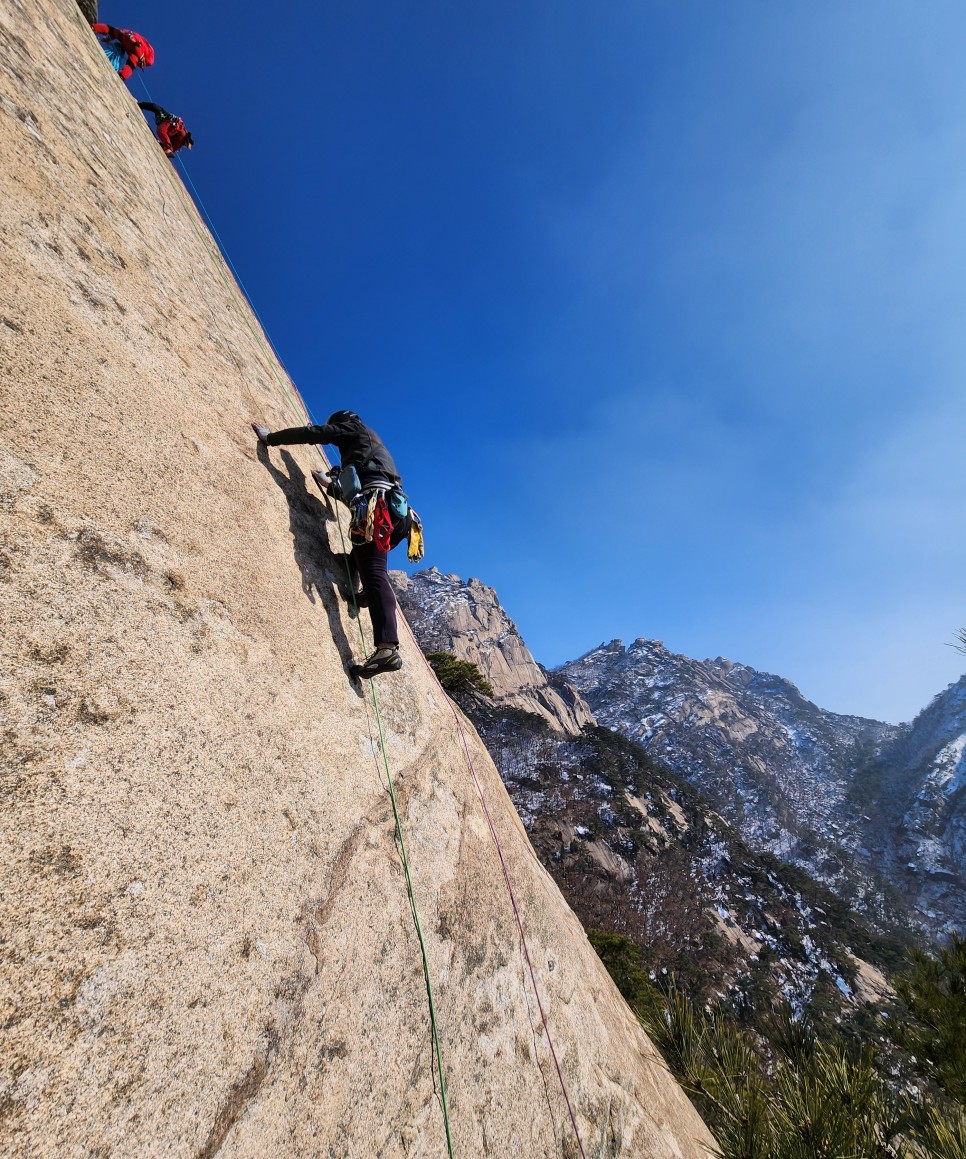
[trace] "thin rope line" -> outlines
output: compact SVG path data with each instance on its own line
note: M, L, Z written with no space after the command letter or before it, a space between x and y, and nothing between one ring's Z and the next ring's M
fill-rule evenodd
M457 724L468 766L479 796L486 820L495 844L515 917L537 1004L560 1085L581 1156L586 1159L586 1155L560 1063L554 1045L545 1011L541 1000L520 911L513 888L503 850L470 753L464 727L455 707L443 688L431 666L419 646L408 623L403 619L408 631L418 652L423 658L425 665L442 692Z
M415 900L405 843L387 755L377 693L374 685L370 685L377 722L383 759L404 869L408 894L421 954L440 1082L440 1092L448 1153L452 1159L453 1152L439 1037L426 949ZM581 1155L585 1159L586 1155L536 982L535 972L504 855L472 761L462 724L447 697L459 730L467 760L498 854L517 923L541 1019ZM265 339L279 365L284 366L267 329L252 301L236 269L182 158L176 158L194 193L197 207L215 239L223 258L235 276L237 288L244 294L245 301L262 328ZM336 510L336 519L339 529L364 657L368 658L365 636L359 617L342 524ZM292 385L305 416L312 422L311 412L293 381ZM294 402L291 391L280 378L270 357L269 365L290 401ZM231 293L231 287L220 266L215 262L223 281ZM153 101L145 80L138 74L149 100ZM435 680L435 674L416 644L417 650ZM326 468L330 464L319 446L319 455ZM257 342L257 337L249 319L244 319ZM207 242L198 229L207 250Z
M403 833L386 751L377 693L374 685L370 685L377 722L388 787L392 804L409 898L421 952L437 1060L441 1096L448 1151L451 1158L453 1154L441 1054L432 989L424 940L416 906ZM501 845L470 755L464 729L458 715L447 697L459 730L468 764L496 847L517 923L539 1012L581 1155L585 1159L586 1155L536 982L536 976L519 910ZM284 367L266 328L226 250L182 158L177 158L197 200L198 208L210 229L226 262L231 269L251 311L261 325L266 340L279 364ZM359 617L342 524L336 510L336 519L339 529L364 657L368 658L365 636ZM294 388L306 417L312 420L311 412L294 383ZM416 648L434 679L435 675L417 643ZM324 465L330 466L321 448L317 448ZM141 82L150 101L151 95L142 77ZM291 397L290 391L283 385L283 391ZM219 269L224 281L228 284L223 272ZM250 321L245 319L253 333Z
M242 279L214 223L212 216L208 210L190 174L187 163L178 150L173 154L173 159L180 167L192 190L195 202L213 235L226 262L229 266L252 310L265 332L274 353L284 368L284 363L262 320ZM141 84L150 102L155 103L142 73L139 71L138 76Z
M533 1040L534 1056L542 1082L555 1137L557 1133L557 1123L554 1111L553 1103L547 1082L547 1078L539 1059L539 1049L530 1000L526 987L526 975L525 964L521 963L522 967L521 972L522 988L527 1006L528 1018L531 1028L531 1036Z

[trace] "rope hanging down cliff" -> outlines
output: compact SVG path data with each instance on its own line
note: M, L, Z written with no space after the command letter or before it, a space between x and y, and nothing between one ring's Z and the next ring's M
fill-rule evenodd
M575 1137L582 1159L587 1159L573 1108L539 992L534 967L505 856L472 759L463 723L453 704L418 644L407 621L403 619L417 652L422 656L426 667L447 700L461 739L466 761L479 797L489 830L494 841L519 932L524 956L528 969L542 1024Z
M580 1154L585 1159L586 1155L573 1108L537 985L536 975L519 908L500 841L469 751L467 739L458 715L450 704L468 764L500 862L521 940L521 944L553 1062ZM407 853L387 755L376 687L370 684L382 756L414 923L420 947L440 1085L440 1093L449 1157L453 1157L452 1143L435 1007L425 945L413 890ZM177 157L183 173L192 190L196 205L217 243L220 253L236 279L234 289L216 260L215 264L231 296L244 295L244 302L262 327L262 337L271 351L268 362L282 392L296 414L313 422L311 413L295 384L288 385L278 373L277 365L284 366L267 328L259 314L191 177L183 158ZM243 308L242 315L257 344L260 338ZM357 607L356 614L364 654L369 655ZM331 467L320 447L316 449L327 470ZM341 521L336 515L344 551L346 546ZM183 198L187 195L179 182L172 182ZM207 241L199 228L198 234L207 250ZM426 661L426 667L435 680L431 667ZM148 87L140 77L149 99Z
M246 305L262 327L262 336L269 349L268 365L287 400L298 415L311 420L307 407L293 383L290 388L278 373L277 366L284 368L284 363L252 299L215 226L212 218L191 177L184 158L176 155L175 159L193 192L194 203L188 198L183 183L172 180L171 184L188 208L198 212L215 239L220 256L228 266L234 276L236 284L232 287L215 255L211 251L204 233L198 228L190 212L189 215L204 248L214 260L214 264L230 296L237 297L239 288L244 300L241 314L257 345L261 345L261 341L244 308ZM153 98L144 79L139 73L139 79L150 102ZM323 461L329 466L323 454Z
M435 1005L424 938L417 910L400 816L389 764L376 686L374 680L370 685L377 724L380 750L382 755L388 789L392 805L400 851L413 920L421 953L440 1087L440 1096L449 1157L453 1159L452 1143ZM364 655L369 656L351 574L342 523L337 510L335 516L339 529L357 623Z

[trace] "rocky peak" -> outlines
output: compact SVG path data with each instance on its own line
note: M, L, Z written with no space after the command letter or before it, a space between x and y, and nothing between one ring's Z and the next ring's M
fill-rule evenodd
M943 933L966 929L966 766L966 675L938 695L878 758L859 772L855 794L870 819L870 847L885 865L924 924Z
M866 889L866 878L843 853L862 844L846 800L855 763L894 740L900 730L881 722L829 713L812 704L787 680L720 657L705 662L670 652L661 641L638 639L627 651L603 645L557 670L583 694L598 720L643 745L651 755L701 788L748 840L806 868L830 884L842 885L848 877L854 889Z
M751 844L800 865L868 911L912 920L935 937L966 926L966 675L943 691L909 724L899 726L820 709L789 680L722 657L700 661L669 652L660 641L638 639L626 650L619 641L601 645L557 670L581 691L600 722L641 743L655 757L702 789Z
M578 736L585 725L594 724L594 716L578 692L564 680L550 676L534 659L516 627L503 608L495 590L474 577L464 582L458 575L444 574L433 567L410 576L397 571L389 572L401 606L424 652L447 651L478 666L492 686L498 703L537 714L563 735Z

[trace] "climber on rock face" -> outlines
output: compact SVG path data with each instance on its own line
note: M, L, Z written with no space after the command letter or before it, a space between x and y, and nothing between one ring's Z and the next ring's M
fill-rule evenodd
M185 147L190 150L194 144L192 136L187 130L181 118L174 115L155 103L151 102L138 102L140 108L145 111L153 113L159 142L166 155L170 157L181 148Z
M146 68L154 64L155 56L153 47L139 34L127 29L119 29L105 23L94 23L92 28L110 62L122 79L126 80L132 75L135 68Z
M393 459L379 436L352 411L340 410L333 413L323 425L314 424L272 432L257 423L251 424L261 443L267 446L299 444L332 444L340 450L341 466L332 469L327 479L320 471L312 474L325 493L346 503L352 512L350 562L362 583L362 592L356 597L358 605L368 605L376 649L364 664L351 666L352 676L367 678L403 667L398 648L397 603L387 570L387 553L408 535L410 540L410 559L421 557L421 526L401 488L401 480Z

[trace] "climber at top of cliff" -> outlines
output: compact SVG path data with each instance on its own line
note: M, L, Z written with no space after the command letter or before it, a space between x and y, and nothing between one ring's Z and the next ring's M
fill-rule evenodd
M91 26L100 42L108 59L121 78L126 80L132 75L135 68L143 69L154 64L155 56L154 50L148 41L139 34L127 29L120 29L104 23L96 23Z
M340 410L333 413L323 425L312 424L273 432L257 423L251 424L261 443L267 446L302 444L331 444L340 450L341 466L330 471L327 480L319 471L312 474L326 494L344 502L351 509L349 565L363 587L355 599L360 606L368 605L376 651L362 664L351 666L351 675L368 679L382 672L396 671L403 666L398 648L397 605L387 568L387 553L408 535L411 559L422 557L421 523L401 489L401 478L391 455L379 436L352 411Z
M171 156L184 146L190 150L194 143L191 133L187 130L182 119L154 102L138 102L139 107L143 110L154 114L158 139L165 154Z

